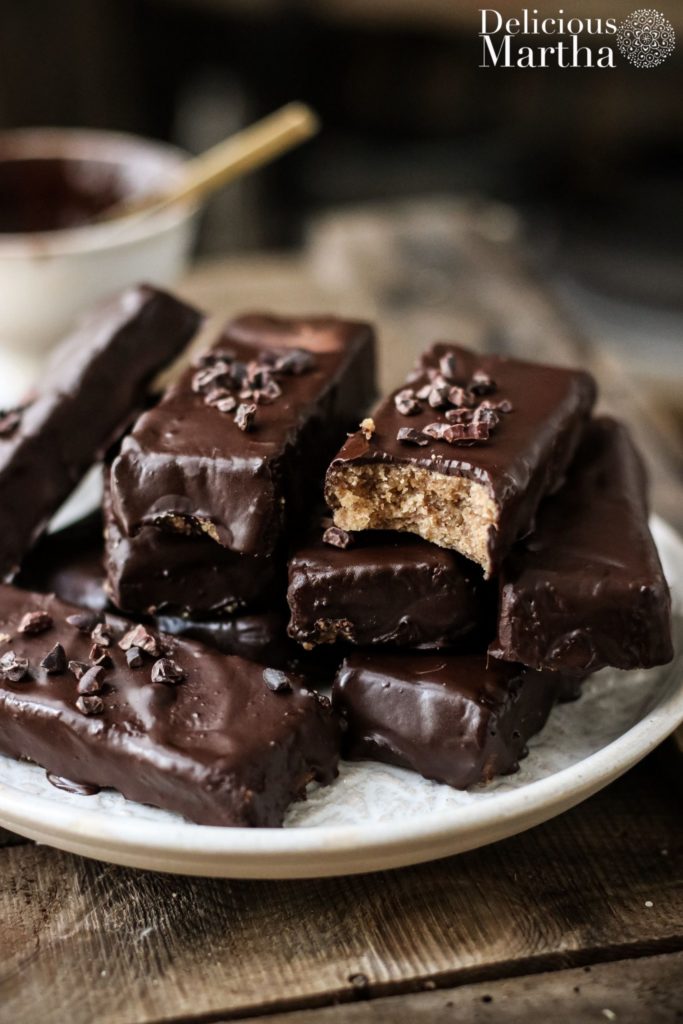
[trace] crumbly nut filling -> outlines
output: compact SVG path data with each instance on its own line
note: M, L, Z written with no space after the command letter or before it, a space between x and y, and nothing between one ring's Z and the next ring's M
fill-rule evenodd
M165 513L157 517L156 521L157 525L170 531L190 536L204 533L217 543L220 543L220 538L215 524L209 520L194 516L175 515L171 513Z
M453 549L481 565L487 573L491 570L488 543L489 529L497 523L497 506L483 485L463 477L449 476L418 467L368 464L331 470L327 479L326 496L333 513L335 525L346 531L384 529L411 532L442 547Z

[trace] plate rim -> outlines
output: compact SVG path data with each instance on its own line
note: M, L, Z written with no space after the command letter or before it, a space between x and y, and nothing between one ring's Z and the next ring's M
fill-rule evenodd
M517 789L492 794L484 803L412 816L408 821L247 829L109 816L103 810L89 810L25 792L0 780L0 826L66 851L124 865L185 874L232 878L308 878L357 873L401 866L454 854L510 836L558 815L601 789L646 756L683 722L683 675L678 651L660 695L644 716L610 743L575 763ZM683 565L683 540L670 525L653 515L651 525L663 544L673 550Z

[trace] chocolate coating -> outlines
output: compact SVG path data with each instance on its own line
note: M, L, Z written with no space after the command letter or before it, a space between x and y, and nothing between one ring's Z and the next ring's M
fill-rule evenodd
M430 383L428 371L438 371L443 358L453 357L456 368L455 382L463 387L480 371L494 379L496 386L492 399L510 401L513 410L505 414L487 442L464 447L428 437L418 446L406 445L396 438L402 427L421 431L430 423L446 421L444 415L426 402L408 417L397 410L395 400L401 389L382 402L373 414L375 430L369 439L361 430L349 437L327 470L326 498L331 508L335 509L334 476L346 467L370 464L409 465L443 475L461 477L482 485L496 504L497 517L488 530L489 573L494 573L515 539L532 531L539 501L560 486L595 399L596 389L592 377L584 372L521 361L502 356L476 353L450 343L436 343L424 354L408 382L415 391Z
M133 537L124 536L105 502L105 562L108 592L114 604L124 612L147 615L163 614L207 618L233 614L245 610L272 605L281 595L285 585L283 560L275 555L256 556L237 553L222 547L205 535L188 536L145 526Z
M107 209L131 193L131 184L121 167L106 161L56 158L7 158L5 153L0 152L0 233L39 232L74 228L90 223Z
M258 405L253 430L239 430L231 417L206 404L203 395L192 392L193 368L172 386L157 407L142 416L124 442L111 470L112 510L123 532L132 537L144 526L158 526L163 519L177 528L205 529L222 546L237 553L263 556L275 550L282 540L287 523L295 524L310 502L325 465L344 430L357 421L374 394L374 333L369 325L327 317L291 320L253 314L230 323L216 347L229 348L244 364L275 347L282 352L301 347L314 354L314 364L308 372L286 377L281 396L269 404Z
M33 594L0 585L0 631L10 637L1 647L29 660L29 677L15 683L0 677L0 751L12 757L33 760L54 775L84 786L114 787L131 799L177 812L202 825L278 826L290 802L302 796L309 780L329 783L337 772L339 729L328 703L301 684L298 676L286 675L286 687L274 693L263 675L269 670L237 657L226 657L192 642L159 635L163 656L171 660L153 674L169 682L152 682L154 658L146 656L142 667L130 668L117 640L130 625L110 617L106 618L115 640L107 650L114 665L106 670L99 694L79 697L75 675L68 671L60 675L48 674L39 664L46 651L57 642L63 645L68 661L88 662L91 639L64 621L76 610L53 597ZM47 611L54 624L39 636L18 632L19 621L28 611Z
M102 519L100 513L96 512L77 522L56 532L45 534L26 557L14 582L19 588L46 593L54 593L65 602L97 613L112 609L104 588L105 578L103 563Z
M333 676L343 655L330 656L330 652L305 652L287 636L288 611L278 592L274 597L272 606L264 610L203 619L165 612L151 618L156 628L168 634L198 641L227 655L236 655L261 664L291 669L304 673L313 684L328 685ZM98 513L55 533L45 535L27 557L15 582L17 586L43 593L54 593L65 602L96 612L115 611L106 593L103 560L102 518Z
M351 546L342 549L323 542L320 529L317 537L290 559L287 598L291 613L289 635L299 642L318 644L344 640L356 645L393 644L399 646L446 646L459 642L482 622L484 610L482 573L480 569L455 553L407 534L370 532L354 535Z
M623 669L646 668L669 662L673 656L670 594L648 524L648 507L645 469L625 426L607 417L591 422L563 489L542 504L535 533L512 550L501 571L498 635L489 652L494 656L538 668L587 673L607 665Z
M16 430L0 438L0 490L2 497L0 540L0 577L9 578L15 573L23 557L62 502L144 402L147 386L153 375L183 349L200 325L200 313L171 296L145 284L127 289L91 310L74 332L55 350L39 384L36 397L24 408Z
M559 673L536 673L520 666L491 661L487 667L485 655L380 653L354 653L343 662L333 688L333 702L346 721L345 756L355 760L374 760L410 768L430 779L461 789L516 771L527 740L542 728L556 699L578 695L578 684L569 684Z

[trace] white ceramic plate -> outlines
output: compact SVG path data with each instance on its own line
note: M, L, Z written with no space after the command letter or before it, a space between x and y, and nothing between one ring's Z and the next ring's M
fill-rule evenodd
M332 787L314 789L307 801L293 808L283 829L236 829L196 826L171 814L130 802L110 790L89 798L66 794L49 785L42 769L0 757L0 824L18 833L71 852L134 867L216 877L291 878L338 875L397 867L461 852L513 835L555 816L595 793L644 757L683 721L683 659L681 655L681 615L683 611L683 543L667 525L655 518L653 528L674 598L677 658L670 666L648 672L624 673L606 670L589 679L581 700L556 708L546 729L530 743L530 752L519 773L464 793L425 780L409 771L376 764L346 764Z

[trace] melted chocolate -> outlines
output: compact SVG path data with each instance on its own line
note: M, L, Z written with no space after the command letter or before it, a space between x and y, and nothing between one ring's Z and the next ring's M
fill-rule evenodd
M370 532L354 535L349 547L341 548L318 539L298 551L290 561L287 597L291 612L289 635L301 643L330 643L341 639L357 645L392 644L399 646L445 646L460 642L480 625L484 616L484 586L480 569L455 553L406 534Z
M589 373L541 365L494 355L481 355L452 344L438 343L426 352L408 383L415 392L430 384L430 375L437 371L444 358L454 360L456 382L465 389L478 373L495 381L496 391L487 398L512 404L486 442L463 447L424 434L424 429L436 422L448 423L445 415L426 401L408 417L397 410L396 400L405 386L383 401L373 414L375 429L371 436L359 430L347 440L329 468L326 488L328 505L335 508L334 477L347 467L375 463L395 466L410 465L448 476L464 477L484 486L498 507L498 518L489 531L490 572L495 572L516 538L531 531L540 499L560 486L595 399L595 384ZM421 441L413 447L398 440L398 432L404 427L416 431Z
M42 232L79 227L90 223L106 210L130 193L130 185L121 167L104 161L50 158L30 159L0 159L0 233Z
M173 297L147 285L127 288L112 299L96 306L77 328L54 352L39 384L36 397L22 411L19 424L9 437L0 437L0 491L2 495L0 542L0 577L10 578L16 571L21 559L86 471L102 454L144 402L150 378L185 346L199 326L200 313Z
M646 668L668 662L673 658L670 594L648 524L647 491L645 469L624 425L603 417L591 423L562 490L542 504L535 533L514 548L501 571L498 636L490 651L493 656L539 668L585 673L609 665L623 669Z
M112 508L121 529L129 538L145 526L165 525L185 532L206 530L223 547L242 554L266 556L280 545L287 524L295 525L307 509L320 482L324 466L344 430L359 417L374 393L374 335L370 325L326 317L295 320L253 315L232 322L215 348L230 349L236 358L246 364L277 346L282 354L301 347L315 356L309 371L287 377L281 396L268 404L258 405L253 430L240 430L233 420L233 412L225 415L205 401L206 395L192 390L196 369L190 368L175 386L171 387L158 406L141 417L125 441L111 471Z
M14 683L0 674L0 751L12 757L33 760L54 775L84 786L113 787L131 799L177 812L203 825L279 826L289 802L303 796L308 780L329 783L337 772L339 729L328 703L307 688L296 675L287 674L284 686L275 693L263 673L269 670L237 657L226 657L193 642L154 634L138 640L158 650L137 668L129 667L119 641L131 624L107 615L105 622L114 638L107 651L112 663L85 696L79 694L76 668L88 663L92 639L65 621L76 609L55 599L0 585L0 632L9 636L0 653L10 650L30 663L26 677ZM53 644L60 643L75 671L49 675L39 664ZM37 611L48 614L53 624L39 636L18 631L23 616ZM159 667L158 656L167 660Z
M493 661L487 666L485 655L355 653L345 660L334 683L333 702L346 721L345 756L354 759L371 759L410 768L430 779L461 789L516 771L528 739L542 728L555 701L578 695L578 685L555 673L536 673L520 666Z

